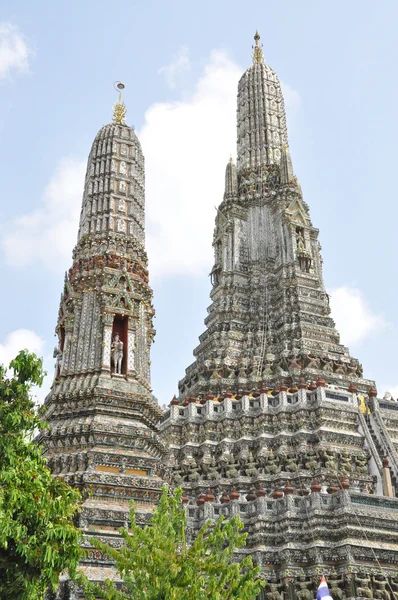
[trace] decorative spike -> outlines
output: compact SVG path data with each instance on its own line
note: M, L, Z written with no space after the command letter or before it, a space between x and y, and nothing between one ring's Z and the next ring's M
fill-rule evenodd
M211 490L211 488L208 488L206 495L204 497L204 501L207 502L214 502L215 498Z
M254 487L251 487L248 494L246 496L246 500L250 502L251 501L253 501L257 499L257 496L256 491Z
M230 500L238 500L240 496L241 495L237 492L236 487L233 487L231 492L230 495Z
M236 196L238 192L238 183L236 167L233 161L231 156L229 161L226 167L225 178L225 188L224 199Z
M349 388L348 387L348 392L353 393L357 393L357 388L353 382L351 382Z
M317 493L321 492L322 487L321 485L316 478L314 478L311 485L311 490L313 493Z
M257 30L254 36L255 44L252 48L252 54L253 64L263 64L264 62L264 57L262 47L263 49L263 44L259 45L260 36Z
M294 175L292 163L288 147L284 145L281 152L280 169L281 184L285 185L290 183L294 181Z
M283 489L284 494L287 495L292 494L294 493L294 489L292 485L290 480L287 480Z
M260 486L257 490L256 495L257 493L257 497L265 497L266 495L266 491L262 485L260 485Z
M220 498L220 503L228 503L230 500L230 498L226 490L224 490L222 496Z
M125 87L122 82L115 82L115 89L117 88L119 90L119 94L118 101L114 104L113 109L113 122L119 124L125 124L126 115L127 113L127 109L125 104L122 98L122 91Z

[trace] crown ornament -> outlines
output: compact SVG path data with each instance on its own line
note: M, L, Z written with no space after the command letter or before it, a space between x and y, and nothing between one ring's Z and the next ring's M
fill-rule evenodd
M115 82L114 87L115 89L119 90L119 97L117 101L113 107L113 122L119 124L125 124L125 121L127 112L127 108L122 98L122 91L126 86L121 82Z
M263 48L263 44L259 45L260 36L257 30L254 36L255 44L252 48L252 54L253 64L263 64L264 62L264 56L262 48Z

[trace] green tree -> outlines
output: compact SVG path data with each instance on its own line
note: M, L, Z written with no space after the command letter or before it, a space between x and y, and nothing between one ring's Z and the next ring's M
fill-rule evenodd
M38 428L43 426L31 396L32 385L41 386L43 378L42 360L26 351L21 351L9 366L12 371L9 376L4 366L0 366L0 597L9 600L41 600L47 588L56 588L60 572L67 568L73 576L82 552L79 545L80 533L73 524L72 519L78 508L80 494L61 481L52 478L40 448L34 444L33 437Z
M182 489L178 488L173 494L164 487L159 505L155 510L149 525L142 528L136 524L134 504L131 508L131 530L120 529L125 545L120 549L115 549L95 539L90 540L94 546L104 551L114 562L122 584L107 580L104 585L86 583L86 597L91 600L97 597L107 600L249 600L256 597L264 583L258 579L259 569L254 567L249 556L238 562L234 562L234 550L245 546L246 534L241 533L243 525L238 516L225 520L221 516L216 523L206 522L190 547L186 543L186 533L187 523L185 511L181 509Z

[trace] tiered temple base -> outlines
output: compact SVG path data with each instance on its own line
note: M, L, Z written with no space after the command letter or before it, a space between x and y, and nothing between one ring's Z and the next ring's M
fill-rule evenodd
M264 592L264 598L276 599L280 598L314 599L321 574L327 575L333 598L398 598L398 499L395 495L397 457L393 440L398 438L398 403L377 400L373 389L368 396L359 395L352 385L350 391L327 385L320 377L316 384L287 387L283 384L274 390L261 389L236 395L228 391L217 397L210 394L203 398L173 399L160 425L163 440L169 444L175 482L184 487L184 501L191 529L195 532L207 519L240 514L249 535L245 550L262 569L263 576L269 583Z

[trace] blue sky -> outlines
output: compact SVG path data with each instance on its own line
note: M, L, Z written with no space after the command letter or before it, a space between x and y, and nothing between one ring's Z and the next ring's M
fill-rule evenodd
M277 71L284 87L292 161L322 245L325 283L332 296L332 306L342 339L363 364L365 376L377 380L379 392L391 391L398 396L397 351L397 193L395 188L398 90L396 75L398 3L391 1L376 3L364 0L253 2L246 4L234 0L193 3L176 0L67 2L3 0L0 7L0 172L2 195L0 206L0 271L1 283L0 361L7 361L23 345L42 353L51 375L55 325L64 272L70 266L72 249L75 244L85 165L92 141L100 127L111 120L115 79L124 81L129 123L136 127L146 155L147 189L147 233L151 280L155 295L157 337L152 352L152 387L161 404L169 402L192 357L209 303L209 274L212 264L211 242L215 208L222 200L225 163L235 151L236 86L240 74L250 65L252 37L258 27L267 62Z

